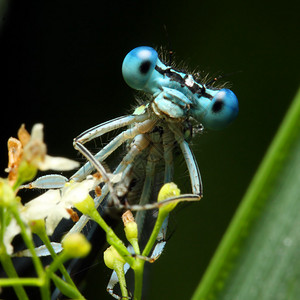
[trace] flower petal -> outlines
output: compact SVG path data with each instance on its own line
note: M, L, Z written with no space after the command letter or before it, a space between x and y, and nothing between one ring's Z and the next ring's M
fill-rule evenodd
M70 205L74 206L74 204L82 201L88 196L90 191L93 190L98 183L99 181L93 178L94 177L89 177L89 178L81 182L71 182L67 184L63 191L63 201L67 203L70 203Z
M53 157L48 155L47 154L43 160L39 162L38 167L41 171L50 170L65 171L72 170L79 167L80 165L79 163L73 160L61 157Z
M21 230L15 219L11 219L11 220L4 233L3 241L6 248L6 250L8 254L12 254L13 252L13 247L11 244L12 241L15 236L20 233Z
M45 219L46 229L47 234L51 235L62 218L66 218L67 219L71 217L65 208L70 208L70 204L66 203L62 201L61 196L60 190L49 190L42 195L32 200L26 204L24 209L22 213L23 218L29 222L34 220Z

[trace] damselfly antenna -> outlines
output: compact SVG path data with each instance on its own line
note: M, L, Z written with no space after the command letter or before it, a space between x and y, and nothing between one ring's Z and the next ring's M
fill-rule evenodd
M212 79L207 83L205 84L208 86L212 85L214 83L219 80L224 78L229 77L238 73L240 73L243 71L236 71L234 72L228 73L215 77Z
M174 52L173 52L170 38L168 32L167 27L165 24L163 25L165 33L168 46L168 50L169 58L168 65L171 66L173 60L173 56Z

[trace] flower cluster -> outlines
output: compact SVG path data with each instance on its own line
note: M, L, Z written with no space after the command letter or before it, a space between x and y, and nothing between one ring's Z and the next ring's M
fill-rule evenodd
M22 220L29 227L35 222L39 220L45 220L46 232L49 237L63 218L69 219L72 215L72 209L75 205L88 197L91 190L100 184L100 178L91 176L81 182L66 182L62 189L52 189L47 191L43 194L24 205L18 199L15 195L21 184L33 178L37 170L70 170L78 167L80 165L75 161L61 157L53 157L46 154L46 146L43 141L43 124L37 124L33 126L31 134L29 134L23 124L18 132L18 139L14 138L9 138L8 145L9 161L7 171L9 174L8 181L2 180L1 185L5 195L10 195L10 200L5 202L7 206L15 204ZM20 228L14 218L11 218L4 233L4 244L8 254L13 254L13 249L11 243L12 239L20 232Z

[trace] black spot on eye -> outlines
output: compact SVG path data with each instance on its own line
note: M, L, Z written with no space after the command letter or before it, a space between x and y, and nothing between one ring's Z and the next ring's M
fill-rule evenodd
M212 111L213 113L217 113L221 111L224 105L224 102L221 100L216 100L212 107Z
M142 74L146 74L149 70L150 69L151 63L150 61L146 61L144 62L140 65L139 69Z

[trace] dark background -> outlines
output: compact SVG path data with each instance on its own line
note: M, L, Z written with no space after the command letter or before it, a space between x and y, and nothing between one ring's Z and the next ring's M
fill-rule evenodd
M7 162L6 141L11 136L15 136L21 123L25 123L29 130L34 123L41 122L45 125L45 138L49 154L81 159L72 147L72 139L86 129L99 123L129 112L134 102L133 91L122 81L121 64L126 53L136 46L145 45L155 47L172 45L178 61L184 60L191 70L197 69L213 75L235 73L227 78L239 99L240 113L235 123L226 130L218 132L206 132L194 140L194 150L202 173L205 197L202 201L177 210L171 221L175 230L161 258L152 267L148 279L149 299L189 299L206 268L282 119L299 85L299 1L293 1L159 1L12 1L5 11L5 0L0 5L1 19L0 59L1 135L0 169L4 170ZM88 299L112 299L104 292L110 273L101 262L90 268L95 273L89 275L89 283L86 294ZM188 185L188 179L185 172L178 180L183 185ZM169 40L165 37L164 24L168 29Z

